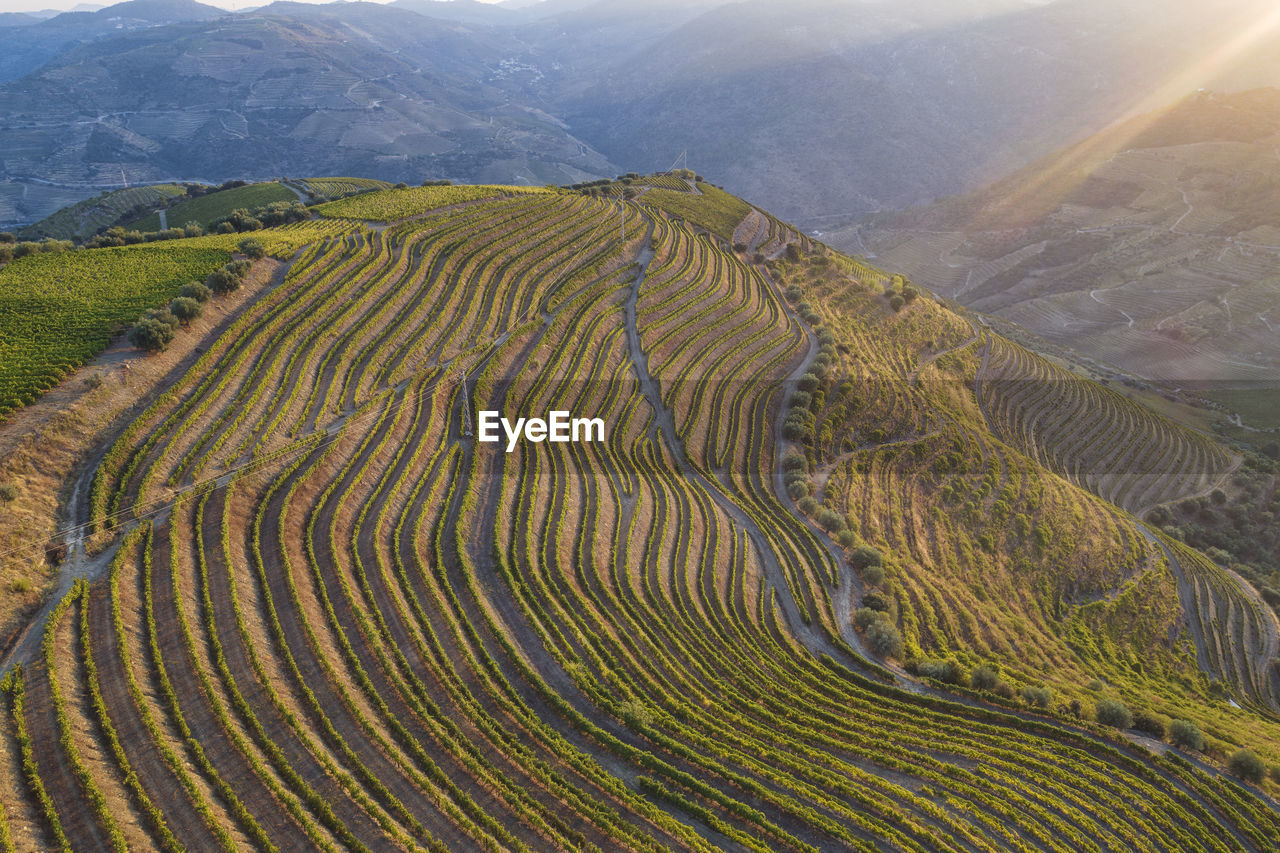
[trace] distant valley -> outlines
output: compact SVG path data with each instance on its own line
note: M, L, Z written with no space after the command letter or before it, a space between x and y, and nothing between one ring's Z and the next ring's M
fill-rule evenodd
M1165 112L1135 120L1048 158L987 189L921 209L880 216L829 237L841 246L860 245L883 263L964 304L1007 318L1055 343L1172 386L1204 391L1232 404L1233 392L1274 385L1280 352L1280 91L1269 89L1229 95L1202 93ZM1259 413L1261 425L1274 426L1274 413Z
M560 183L668 168L683 151L696 171L807 229L831 230L869 212L897 209L973 189L1106 126L1172 80L1176 96L1213 81L1231 89L1280 82L1273 39L1260 37L1235 59L1252 61L1246 75L1233 64L1202 68L1202 58L1271 6L1258 0L1244 0L1229 14L1198 2L1068 0L1032 5L1016 0L987 0L961 8L942 0L885 3L813 0L783 5L771 0L672 2L553 0L521 7L427 0L318 6L281 2L235 16L191 0L134 0L104 9L42 19L6 18L0 32L0 226L33 222L72 202L127 183L330 174L413 182L428 178L521 184Z

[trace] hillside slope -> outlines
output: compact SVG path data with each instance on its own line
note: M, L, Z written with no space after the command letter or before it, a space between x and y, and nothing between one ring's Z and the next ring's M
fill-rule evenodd
M710 235L692 221L717 222L725 200L665 176L584 192L435 187L367 194L325 209L363 217L301 250L278 285L250 307L107 451L81 504L96 558L74 547L71 568L99 567L106 575L77 585L49 616L42 649L4 679L0 817L21 848L214 845L266 849L1066 849L1087 846L1265 851L1280 829L1274 802L1221 777L1214 764L1241 745L1280 759L1280 723L1266 707L1267 612L1241 610L1226 587L1202 600L1231 614L1185 632L1179 573L1201 570L1187 555L1171 556L1124 513L1054 473L992 431L973 386L993 341L950 310L750 209L730 235ZM1208 735L1203 757L1156 756L1092 722L1110 699L1155 718L1190 718ZM557 410L603 421L598 441L488 443L480 412L535 418ZM942 658L974 674L969 687L942 684Z
M928 208L875 218L853 232L827 236L848 247L861 243L883 263L964 304L1008 318L1043 337L1137 375L1205 394L1224 388L1272 388L1272 403L1256 408L1276 411L1274 381L1280 358L1275 336L1280 301L1274 269L1280 253L1276 188L1280 172L1275 150L1280 141L1280 90L1266 89L1231 95L1204 93L1166 111L1124 124L984 190ZM1267 428L1277 425L1274 415L1255 424Z

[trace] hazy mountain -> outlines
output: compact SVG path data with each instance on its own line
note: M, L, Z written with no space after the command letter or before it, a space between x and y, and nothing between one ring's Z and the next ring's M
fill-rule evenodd
M509 24L514 22L516 13L499 4L483 3L476 0L395 0L391 6L435 18L482 24Z
M970 306L1009 318L1045 338L1142 375L1188 386L1206 382L1273 380L1280 366L1280 175L1280 90L1266 89L1228 95L1201 93L1166 111L1129 121L1039 162L986 189L921 209L876 217L857 228L826 235L833 243L873 253L880 262Z
M213 19L228 14L223 10L190 0L129 0L123 3L93 11L79 11L62 13L45 20L37 20L19 29L5 31L4 49L0 51L0 82L13 80L38 68L64 51L79 45L116 35L123 31L153 27L172 23Z
M0 13L0 27L19 27L32 25L38 22L40 19L30 14L6 12L7 13Z
M751 0L715 8L613 64L606 73L584 74L592 67L564 55L559 105L570 126L614 160L645 169L664 168L678 151L688 147L692 164L797 222L820 223L825 215L905 206L974 187L1065 143L1083 137L1125 113L1246 20L1272 8L1252 0L1238 4L1238 17L1194 0L1129 0L1065 0L1037 7L1015 2L967 8L965 18L951 2L855 3L817 0L788 4L785 15L771 0ZM1200 75L1170 96L1181 97L1210 75ZM1280 78L1264 69L1250 83Z
M1273 34L1255 25L1272 7L1262 0L1208 6L1199 0L1061 0L1039 4L1005 0L959 5L949 0L801 0L783 5L775 0L552 0L518 8L460 0L401 0L393 5L276 3L249 14L229 15L188 0L140 0L0 31L0 115L4 118L0 221L35 219L106 183L119 184L120 169L143 178L224 177L333 171L409 181L436 174L468 180L554 181L668 167L683 150L699 172L800 224L825 230L869 211L900 208L973 189L1130 114L1176 100L1211 80L1228 87L1280 83L1280 51ZM40 181L74 185L53 199Z
M135 31L70 50L39 71L0 90L0 143L8 185L0 184L0 221L21 220L66 203L62 193L40 188L49 183L95 190L120 183L122 172L131 183L180 178L214 180L228 174L265 177L286 174L351 174L397 180L436 177L517 183L563 183L615 172L617 168L572 136L553 117L507 96L501 76L521 71L494 60L517 50L506 36L368 3L333 7L277 3L251 14Z

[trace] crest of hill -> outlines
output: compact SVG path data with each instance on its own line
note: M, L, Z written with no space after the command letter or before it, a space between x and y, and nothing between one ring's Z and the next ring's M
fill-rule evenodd
M112 20L125 19L145 21L155 24L207 20L228 15L226 10L192 0L127 0L124 2L105 7L89 14Z
M180 201L165 210L166 220L171 227L183 227L191 221L206 229L213 223L239 209L252 210L266 206L274 202L298 201L298 194L282 184L275 182L263 182L223 190ZM161 231L159 213L151 213L136 220L126 223L126 227L147 231Z

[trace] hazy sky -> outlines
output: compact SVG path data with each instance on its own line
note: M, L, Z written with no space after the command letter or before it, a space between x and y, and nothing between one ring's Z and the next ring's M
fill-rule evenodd
M49 9L66 10L85 3L87 0L0 0L0 12L18 12ZM235 9L265 5L273 0L198 0L204 3L226 9ZM120 0L91 0L92 5L104 6L111 5ZM331 0L298 0L298 2L331 2ZM391 0L367 0L371 2L388 2ZM498 0L480 0L480 2L498 2Z

